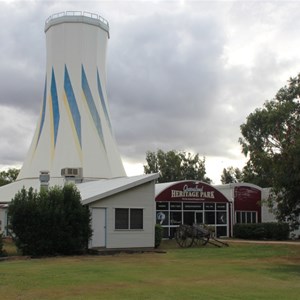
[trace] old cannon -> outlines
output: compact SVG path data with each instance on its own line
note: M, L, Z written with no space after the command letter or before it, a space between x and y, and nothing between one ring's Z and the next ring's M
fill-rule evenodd
M177 229L175 233L175 238L177 242L180 247L192 247L190 246L195 245L199 246L202 245L211 244L217 247L228 246L228 244L215 238L212 233L205 225L201 225L195 224L193 225L181 224Z

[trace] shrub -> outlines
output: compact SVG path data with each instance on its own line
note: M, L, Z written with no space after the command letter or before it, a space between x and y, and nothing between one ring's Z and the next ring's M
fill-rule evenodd
M31 187L28 191L24 188L19 192L15 196L8 208L8 215L10 219L10 225L17 248L25 255L37 256L62 254L66 255L81 252L86 248L92 233L90 225L90 213L87 207L82 206L80 193L74 185L66 185L63 187L58 187L51 188L47 191L43 190L37 194Z
M155 227L155 248L159 247L161 243L162 239L163 229L161 225L160 224L156 224Z
M3 256L4 254L4 248L3 250L4 244L3 239L3 235L4 234L0 233L0 256Z
M272 223L266 223L244 224L235 224L233 229L234 233L234 237L238 238L249 239L255 239L260 240L264 239L281 240L288 239L289 235L289 225L286 223L276 223L270 222Z

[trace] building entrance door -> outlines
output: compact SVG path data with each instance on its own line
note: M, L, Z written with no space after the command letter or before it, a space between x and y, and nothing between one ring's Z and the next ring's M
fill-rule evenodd
M106 209L104 208L92 208L92 227L93 233L92 238L90 243L90 247L106 247Z

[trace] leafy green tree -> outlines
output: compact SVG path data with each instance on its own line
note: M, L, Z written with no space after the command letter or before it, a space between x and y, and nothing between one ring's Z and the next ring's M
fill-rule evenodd
M2 186L10 183L16 180L18 175L21 169L11 168L6 171L1 171L0 174L0 186Z
M274 210L279 221L289 221L292 228L296 228L299 224L300 206L300 73L297 77L289 79L288 85L279 90L274 99L266 102L262 108L257 109L247 117L246 123L241 125L241 130L243 137L239 141L242 146L243 152L249 158L248 165L248 169L266 185L272 187L273 193L273 205L275 202Z
M38 193L31 188L28 191L24 188L16 194L8 208L8 214L10 221L10 227L17 246L25 255L33 255L33 256L62 254L66 255L80 252L86 249L87 245L92 233L90 225L90 213L87 207L82 206L80 194L75 185L70 184L63 187L57 186L49 189L49 191L42 190Z
M270 173L270 170L267 171L267 165L264 169L260 166L256 166L254 167L253 163L249 160L243 168L242 171L242 182L252 183L261 187L270 187L272 184Z
M222 184L233 183L241 182L243 181L242 176L243 175L240 169L238 168L233 168L232 166L225 169L224 167L221 177L221 182Z
M156 152L147 151L146 156L147 165L144 165L144 170L145 174L158 173L160 176L158 180L159 183L165 182L169 182L183 180L200 180L211 184L211 179L205 176L206 172L205 165L205 157L201 160L198 154L193 155L190 153L180 152L173 150L166 152L159 150Z

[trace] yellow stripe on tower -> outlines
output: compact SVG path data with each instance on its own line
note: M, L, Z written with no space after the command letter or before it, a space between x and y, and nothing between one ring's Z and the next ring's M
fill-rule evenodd
M51 147L51 160L53 161L55 149L54 142L54 127L53 110L52 99L51 94L48 99L49 103L50 120L50 131Z
M64 91L64 95L63 100L68 116L69 120L72 130L75 143L76 147L81 163L82 163L83 159L83 155L81 146L78 137L75 125L73 119L69 104L68 102L66 93Z
M97 139L100 145L102 146L103 144L99 136L97 129L95 125L95 123L90 112L90 111L86 97L83 91L82 92L82 99L84 99L84 101L83 102L86 109L89 113L86 115L88 115L89 123L90 123L92 128L93 128L94 132L98 138L99 139Z

